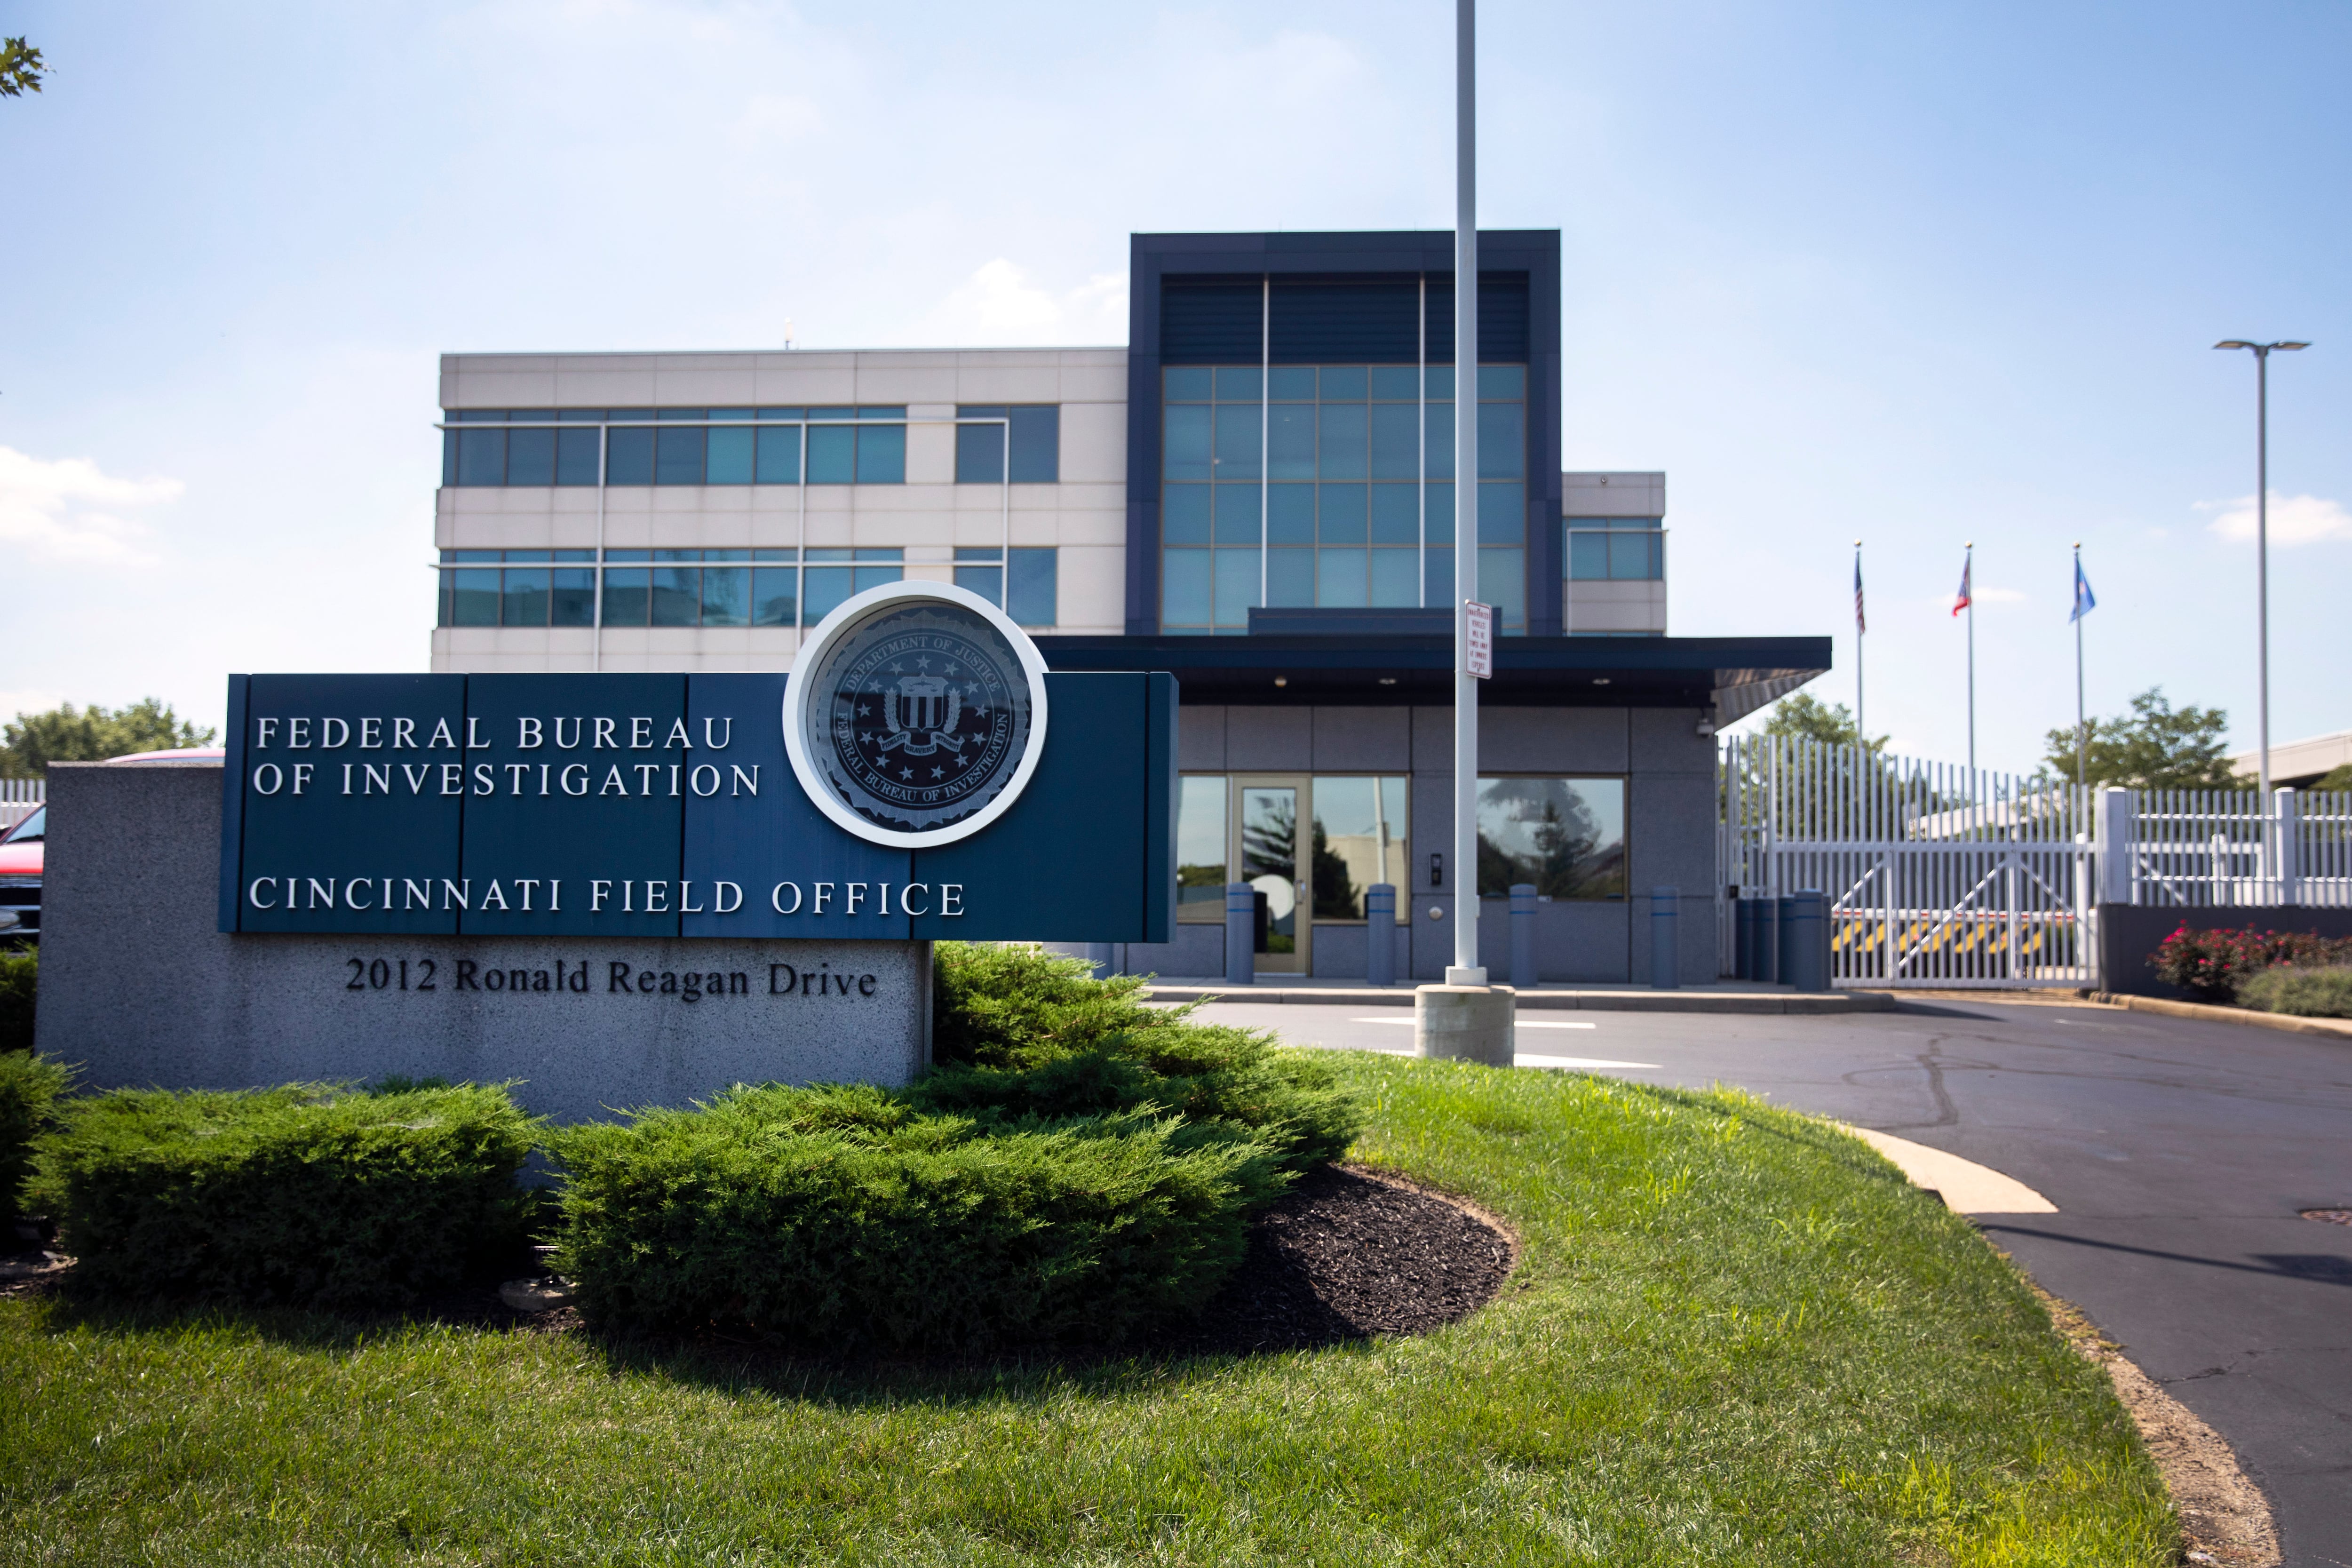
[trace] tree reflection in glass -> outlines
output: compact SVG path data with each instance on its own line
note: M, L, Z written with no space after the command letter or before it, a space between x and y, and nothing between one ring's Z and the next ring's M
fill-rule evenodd
M1285 953L1297 952L1297 803L1295 787L1249 787L1242 790L1242 877L1268 898L1268 932L1266 952Z
M1539 894L1559 899L1596 900L1625 897L1624 828L1625 785L1623 780L1507 777L1480 780L1477 808L1478 890L1482 897L1507 898L1511 884L1532 883Z

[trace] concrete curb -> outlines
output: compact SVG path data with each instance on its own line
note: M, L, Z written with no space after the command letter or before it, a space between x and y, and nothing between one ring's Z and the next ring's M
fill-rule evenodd
M2093 992L2089 1000L2105 1005L2194 1020L2231 1023L2286 1032L2324 1036L2352 1040L2352 1020L2322 1019L2134 995Z
M1538 991L1518 993L1516 1005L1522 1010L1579 1010L1705 1014L1838 1015L1893 1010L1892 998L1887 994L1842 991L1803 994L1717 993L1691 991ZM1168 1002L1216 1001L1278 1005L1412 1007L1415 1004L1413 988L1337 988L1175 985L1148 987L1140 994L1146 1001Z

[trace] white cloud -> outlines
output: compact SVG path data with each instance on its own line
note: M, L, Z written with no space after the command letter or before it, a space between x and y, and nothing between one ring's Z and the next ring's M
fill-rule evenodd
M2352 513L2334 500L2307 495L2291 496L2273 491L2269 497L2267 526L2269 542L2284 547L2352 538ZM2208 527L2222 539L2234 542L2252 542L2256 535L2256 501L2251 495L2228 501L2198 502L2198 510L2219 512Z
M1127 335L1128 283L1124 274L1098 274L1075 288L1057 293L1033 281L1025 271L1008 259L998 257L981 267L928 315L931 330L927 340L943 344L1029 345L1124 342Z
M173 479L126 479L104 475L93 462L81 458L45 460L0 446L0 542L25 549L37 557L76 563L152 566L160 560L139 543L150 531L138 521L117 515L113 509L151 507L177 500L184 487Z

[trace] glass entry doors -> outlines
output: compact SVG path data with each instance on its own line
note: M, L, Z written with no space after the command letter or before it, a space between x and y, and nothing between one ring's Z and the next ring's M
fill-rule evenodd
M1300 892L1307 884L1301 809L1308 805L1308 780L1304 776L1241 775L1234 778L1239 879L1250 884L1263 900L1264 925L1256 945L1255 968L1260 973L1302 974L1311 973L1311 924Z
M1249 883L1264 905L1264 922L1254 942L1256 971L1274 974L1312 974L1317 928L1365 927L1368 888L1382 881L1407 889L1410 777L1402 775L1217 774L1187 774L1181 780L1177 836L1178 921L1190 924L1223 923L1227 883ZM1337 930L1325 959L1347 971L1354 939Z

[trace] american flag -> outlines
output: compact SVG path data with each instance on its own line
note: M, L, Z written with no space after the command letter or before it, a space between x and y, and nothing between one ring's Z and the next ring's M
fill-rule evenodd
M1854 560L1854 610L1857 635L1866 632L1864 584L1858 546Z
M1963 610L1969 608L1971 604L1970 582L1972 572L1972 552L1964 559L1964 568L1957 600L1951 612L1956 616Z

